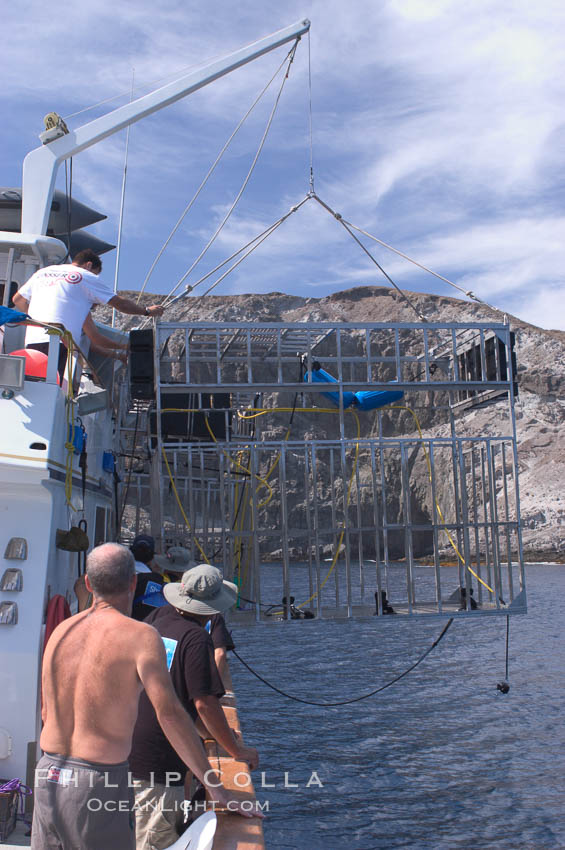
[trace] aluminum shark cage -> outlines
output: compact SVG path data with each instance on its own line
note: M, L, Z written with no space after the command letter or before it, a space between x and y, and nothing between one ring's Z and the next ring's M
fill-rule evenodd
M130 529L151 531L161 547L184 545L196 562L214 562L240 589L235 618L271 621L311 614L317 617L344 618L381 614L472 616L526 611L520 520L514 401L516 391L512 333L506 324L374 324L158 323L154 334L155 400L141 411L124 405L121 434L124 455L136 458L125 472ZM364 393L393 390L404 397L388 405L365 410L358 402ZM139 433L148 433L150 460L140 458Z

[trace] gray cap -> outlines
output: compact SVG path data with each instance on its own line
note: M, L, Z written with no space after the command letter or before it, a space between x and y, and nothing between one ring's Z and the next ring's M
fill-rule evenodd
M189 550L183 547L176 546L168 549L166 555L155 555L153 561L162 569L173 572L183 573L190 568L195 566L195 562L191 557Z
M180 582L169 583L164 586L163 591L166 600L177 609L199 615L210 615L224 612L234 605L237 599L238 589L236 585L223 579L221 571L217 568L208 564L200 564L184 572Z

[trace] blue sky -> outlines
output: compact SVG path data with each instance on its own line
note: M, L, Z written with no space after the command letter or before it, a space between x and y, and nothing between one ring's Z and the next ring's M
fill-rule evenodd
M565 7L560 0L387 0L272 2L211 0L207 3L88 0L74 4L29 0L5 8L1 96L4 121L1 185L20 186L22 158L37 144L44 114L57 110L73 129L129 99L133 72L138 96L192 67L236 49L304 17L311 18L312 118L315 189L321 198L343 217L496 306L543 327L565 329L564 266L565 50ZM136 125L131 129L119 289L139 289L162 245L229 134L286 55L284 47ZM279 291L317 297L357 285L386 283L378 271L332 217L311 200L215 289L214 294ZM242 199L211 250L188 279L192 283L303 199L309 188L310 138L309 130L308 37L301 42L267 141ZM279 85L280 76L237 138L169 246L147 284L149 292L167 293L189 268L233 202L255 154ZM125 145L125 131L78 155L73 162L73 195L109 215L92 230L107 241L116 242ZM377 259L401 288L455 295L454 289L368 241ZM113 284L115 252L105 255L104 279ZM73 114L113 96L113 102L78 115ZM64 188L64 170L60 170L57 187Z

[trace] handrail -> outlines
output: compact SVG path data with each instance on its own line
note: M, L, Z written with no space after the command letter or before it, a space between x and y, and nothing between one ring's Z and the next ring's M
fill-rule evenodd
M50 373L55 377L57 370L55 365L58 361L58 356L59 346L62 342L62 338L64 334L68 334L72 343L72 353L77 354L77 363L74 368L72 377L73 381L73 389L79 376L76 371L79 362L88 367L88 371L92 375L93 381L97 386L103 387L103 383L91 362L74 339L62 324L42 322L36 319L29 319L25 321L14 323L14 326L19 325L41 327L50 332L55 338L49 346L46 381L52 383L56 383L56 378L50 380Z

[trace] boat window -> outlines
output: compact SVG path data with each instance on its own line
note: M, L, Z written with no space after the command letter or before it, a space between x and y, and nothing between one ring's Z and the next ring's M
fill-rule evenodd
M96 506L95 523L94 546L97 546L107 541L108 523L108 517L109 511L107 508L100 506Z

